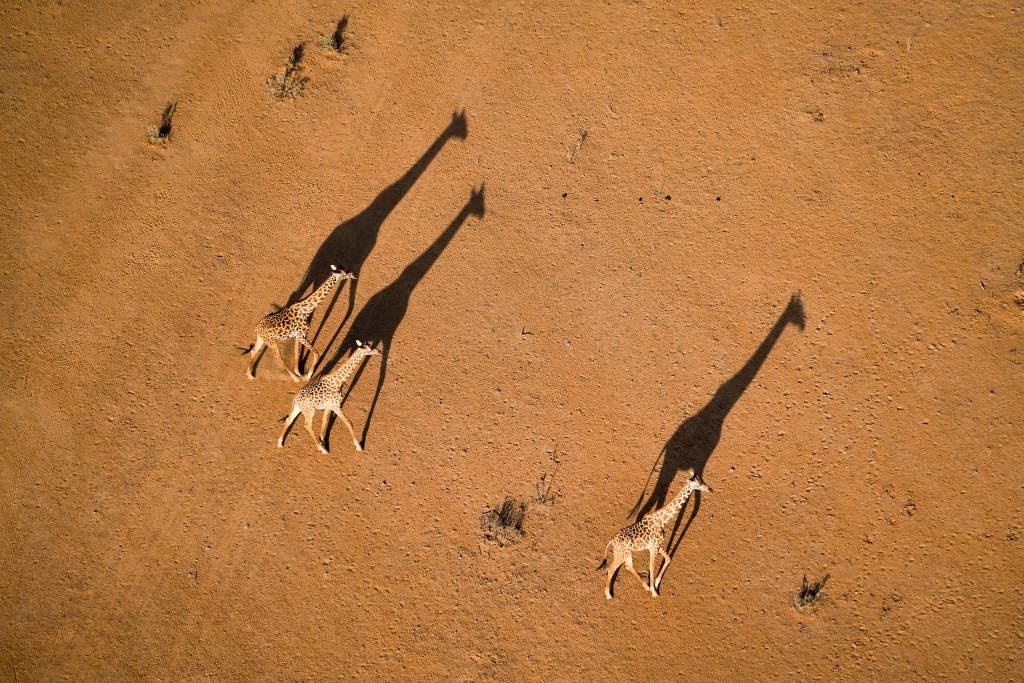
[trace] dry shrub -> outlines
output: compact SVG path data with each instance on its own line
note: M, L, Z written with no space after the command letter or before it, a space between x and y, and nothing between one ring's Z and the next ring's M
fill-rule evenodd
M486 539L497 542L501 546L509 545L518 542L524 535L524 523L527 510L527 502L516 500L507 496L498 508L490 508L482 515L481 524Z
M797 594L795 600L795 604L798 609L805 610L813 608L823 597L823 589L830 575L826 573L822 579L809 583L806 574L803 576L802 585Z
M177 102L171 102L164 108L159 126L153 126L149 127L149 138L151 143L168 143L172 131L173 121L173 117L176 110Z
M270 86L275 97L280 100L287 98L294 98L301 95L309 78L303 74L303 67L302 63L305 53L305 43L300 43L294 49L285 70L281 73L274 74L271 78Z

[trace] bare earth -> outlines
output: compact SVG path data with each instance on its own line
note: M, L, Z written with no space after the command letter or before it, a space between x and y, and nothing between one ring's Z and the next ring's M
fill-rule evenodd
M1024 275L1023 10L1011 3L665 3L620 1L468 3L71 2L6 3L0 14L0 158L3 325L0 680L612 679L1019 680L1024 670ZM297 386L269 353L249 383L242 355L258 318L320 278L329 262L361 264L350 317L347 285L316 338L328 366L355 337L387 342L387 366L372 358L344 405L367 447L356 454L342 424L332 426L330 456L320 455L299 421L282 451L274 443ZM656 601L623 571L608 602L597 567L608 539L641 511L672 497L693 465L715 489L684 509L673 560ZM543 474L554 475L553 502L529 506L522 541L502 547L483 538L480 515L507 495L526 500ZM305 88L295 99L275 99L270 82L303 40ZM821 600L806 612L792 604L802 579L830 575ZM150 142L149 131L168 102L178 101L169 142ZM351 15L344 52L335 53L328 38L342 13Z

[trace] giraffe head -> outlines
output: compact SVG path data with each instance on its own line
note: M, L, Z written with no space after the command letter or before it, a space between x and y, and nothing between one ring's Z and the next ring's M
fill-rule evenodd
M360 340L356 340L356 344L357 348L356 351L357 353L361 352L365 356L380 355L380 351L373 348L371 344L365 344Z
M713 490L699 475L693 474L690 481L694 482L693 489L694 491L713 492Z
M356 276L353 274L343 270L339 270L334 264L330 264L330 268L332 272L332 276L336 277L340 280L355 280Z

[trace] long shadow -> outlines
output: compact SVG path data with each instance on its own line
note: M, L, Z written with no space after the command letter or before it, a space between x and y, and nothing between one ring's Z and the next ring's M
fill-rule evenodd
M358 276L348 283L348 307L341 323L342 327L353 311L360 270L376 244L381 225L438 154L449 139L456 138L463 140L468 136L468 127L464 111L453 113L452 120L417 161L396 181L383 190L362 212L338 225L317 249L301 281L289 298L289 306L320 285L331 273L331 264ZM314 346L338 299L338 290L335 290L311 342Z
M803 331L805 323L804 309L799 295L795 294L756 350L739 371L721 385L708 403L697 413L684 421L666 443L652 467L644 488L630 513L638 520L650 511L664 506L677 473L691 467L698 476L703 476L704 469L720 440L724 420L753 380L787 325L793 324ZM702 492L698 491L693 494L693 505L687 522L681 533L677 535L684 511L680 511L668 541L668 554L673 557L680 542L699 511ZM649 496L644 499L651 478L661 462L655 484Z
M406 267L394 281L371 297L356 316L345 337L332 356L324 365L321 372L327 373L342 360L346 351L354 348L356 340L371 344L380 351L379 376L374 396L371 403L360 441L365 445L374 411L385 381L389 356L394 336L407 311L412 293L468 218L472 216L483 217L485 213L484 190L482 185L479 190L472 191L470 198L449 225L425 251ZM356 384L365 368L375 363L367 363L360 367L349 383L343 402Z

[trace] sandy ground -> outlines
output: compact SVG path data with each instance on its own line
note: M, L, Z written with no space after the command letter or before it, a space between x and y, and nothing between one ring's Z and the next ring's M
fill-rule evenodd
M0 679L12 680L608 679L1019 680L1024 669L1024 479L1020 459L1024 411L1023 10L1011 3L677 3L627 2L316 3L276 2L8 3L0 13L0 152L3 325ZM324 457L298 423L282 451L274 443L297 386L269 353L249 383L238 347L250 345L256 320L318 280L334 259L359 269L350 316L346 286L316 338L327 368L358 334L386 344L389 358L368 363L344 405L367 447L357 454L338 423ZM596 567L612 533L681 488L681 468L695 466L714 489L684 510L659 600L623 572L608 602ZM554 476L553 502L530 505L521 542L502 547L482 539L480 515L508 495L528 499L542 475ZM269 85L298 42L307 42L301 96L278 102ZM792 606L803 577L831 576L814 610ZM147 138L169 101L179 103L168 143ZM327 40L342 13L350 15L345 52L335 53Z

